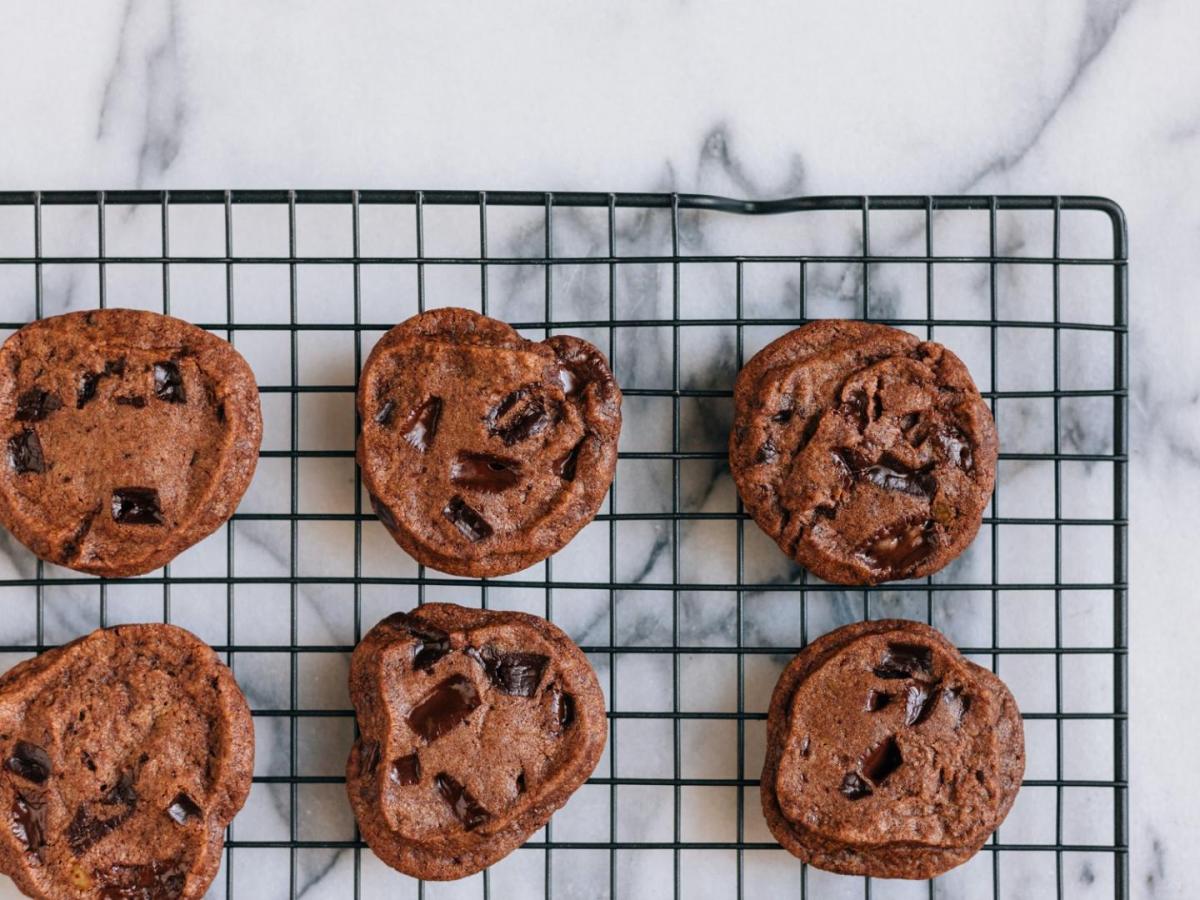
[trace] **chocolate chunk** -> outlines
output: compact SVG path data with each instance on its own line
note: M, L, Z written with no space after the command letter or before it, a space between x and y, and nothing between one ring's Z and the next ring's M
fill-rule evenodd
M156 860L146 864L134 865L115 864L95 873L100 883L99 900L175 900L182 896L187 884L187 874L181 863L173 861L162 862Z
M927 681L932 675L932 649L927 646L919 644L889 643L880 662L873 670L876 676L885 679L897 679L914 677Z
M520 795L525 793L527 789L526 780L526 774L524 770L521 770L517 776L516 783L517 794Z
M435 686L408 714L407 723L428 744L461 724L480 704L480 697L472 681L461 675L454 675Z
M161 513L158 494L155 489L142 487L124 487L113 490L111 502L111 512L113 520L122 524L151 525L161 525L166 522Z
M381 750L380 743L373 741L361 743L359 756L360 762L360 770L365 773L372 774L376 769L380 758Z
M492 683L504 693L522 697L532 697L536 692L549 659L543 655L531 653L498 651L488 645L481 650L469 650L470 655L482 664Z
M67 829L67 843L73 854L80 856L119 826L133 814L132 806L112 816L103 819L93 815L84 807L79 807Z
M39 859L43 859L43 850L46 844L46 802L44 794L15 790L11 813L13 818L10 827L13 834L25 847L27 851L36 855Z
M37 784L45 784L52 771L52 764L48 754L41 746L21 740L17 740L12 753L6 761L6 767L12 772L27 780Z
M864 706L864 711L873 712L883 709L892 700L890 694L873 689L869 689L866 698Z
M51 413L61 408L62 404L56 395L38 388L33 388L19 395L17 402L16 410L14 418L19 421L34 422L43 420Z
M122 376L125 374L127 362L126 357L121 357L116 359L106 361L102 375L107 376L113 375Z
M391 510L377 497L372 494L368 494L371 506L376 515L385 526L390 529L394 529L398 526L395 517Z
M860 476L881 488L908 494L919 497L931 497L936 489L936 483L932 476L926 472L920 472L876 464L861 471Z
M556 724L558 733L564 732L574 722L574 701L570 694L566 693L556 686L550 693L550 697L552 721Z
M385 426L391 423L395 408L395 404L393 400L387 400L380 408L374 417L374 421L381 426Z
M392 627L406 632L418 641L414 649L413 665L415 669L429 671L435 662L450 652L450 642L449 635L440 629L429 625L406 613L398 612L388 617L383 621Z
M932 521L919 521L899 524L886 529L864 542L854 555L871 569L888 573L889 577L895 577L909 571L933 552Z
M486 539L493 534L493 529L485 519L474 509L465 503L461 497L454 496L443 510L443 514L469 541L476 542Z
M442 399L436 396L430 398L414 411L410 415L402 427L401 435L406 442L420 452L424 453L431 447L436 434L442 407Z
M46 471L45 461L42 446L36 432L28 427L8 440L8 452L10 464L17 474L40 474Z
M769 437L765 439L755 455L755 462L760 464L772 462L779 457L779 451L776 445L772 439Z
M556 344L555 348L564 367L559 370L559 381L567 398L573 398L582 395L588 384L610 380L611 376L608 366L600 352L593 346L580 342L565 350Z
M906 687L905 725L910 726L917 725L927 717L932 707L937 694L937 689L928 685L914 682Z
M960 726L970 706L970 698L962 693L961 689L955 687L946 689L942 693L942 700L947 706L954 718L956 727Z
M859 431L864 430L868 424L867 405L866 393L861 390L855 390L847 397L843 398L840 411L857 426Z
M866 754L862 760L860 768L861 774L875 786L879 785L898 769L903 762L899 748L894 738L889 736L874 747Z
M793 415L793 410L789 408L785 409L782 409L770 416L771 421L778 424L785 424L789 422Z
M438 792L450 807L455 817L463 826L466 831L471 831L490 819L491 814L479 804L477 800L468 792L464 786L443 771L435 776L435 785Z
M484 453L476 453L461 451L452 462L450 477L453 484L484 493L500 493L519 484L521 465L518 461Z
M179 792L167 808L167 813L172 820L181 825L185 825L202 817L202 810L185 792Z
M117 805L132 806L136 804L138 796L134 786L137 777L135 771L131 769L126 769L121 773L116 784L102 797L101 802L106 805Z
M186 394L182 374L177 364L171 361L161 361L154 364L154 391L157 398L166 402L175 403L186 403Z
M840 789L841 793L849 799L854 800L860 799L871 794L872 790L869 784L856 772L850 772L845 774Z
M390 774L391 780L400 785L414 785L420 783L421 769L418 755L414 753L406 756L400 757L393 761Z
M934 436L936 441L946 458L954 462L964 470L970 472L973 468L973 457L970 443L961 433L952 427L944 425L939 427Z
M488 414L487 419L490 433L501 438L507 447L543 433L553 423L554 418L548 410L544 399L536 393L534 387L522 387L510 393Z
M143 409L146 405L146 401L144 397L140 395L123 395L115 397L115 402L120 405L130 406L137 409Z
M585 435L567 454L553 464L552 469L555 475L568 482L575 480L579 456L584 445L589 438Z
M89 402L94 399L99 381L103 377L103 373L85 373L80 379L77 389L76 399L77 409L82 409Z

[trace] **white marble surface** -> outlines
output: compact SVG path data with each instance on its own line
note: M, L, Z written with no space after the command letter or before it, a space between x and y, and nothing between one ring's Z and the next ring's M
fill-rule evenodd
M0 188L351 187L694 191L756 197L840 193L1073 193L1110 195L1128 212L1131 238L1131 884L1134 897L1196 897L1197 780L1188 765L1200 737L1183 688L1200 634L1184 585L1200 528L1200 328L1192 308L1200 264L1200 6L1185 0L842 4L654 2L616 6L519 2L486 6L115 1L81 5L0 3ZM622 719L615 735L618 777L671 776L670 723ZM298 593L298 638L306 644L353 642L348 589L313 584ZM238 588L234 629L238 643L288 643L287 588ZM619 841L673 840L671 790L622 786L615 830ZM670 707L669 657L632 653L619 657L615 709ZM670 592L639 590L617 595L617 643L670 643ZM736 837L734 788L684 790L683 841L725 842ZM737 709L733 656L686 657L683 709ZM736 776L733 725L686 722L683 775ZM287 526L244 520L236 528L236 574L287 574ZM328 394L301 403L301 447L348 449L354 429L346 395ZM690 581L731 581L733 543L718 525L684 528L680 549ZM347 719L302 719L298 737L301 774L338 774L351 729ZM353 835L340 784L300 788L300 839L339 840ZM309 897L348 897L355 863L349 852L306 850L296 855L296 890ZM288 896L288 852L242 849L232 855L236 897ZM746 597L748 645L796 645L800 638L790 597L765 591ZM682 345L684 384L727 388L734 370L730 334L715 330ZM610 868L607 851L556 852L551 880L555 897L605 896ZM723 598L697 589L681 595L680 641L726 646L735 640ZM353 510L349 460L302 462L302 511ZM217 644L227 641L224 588L179 587L172 592L172 618ZM1053 638L1049 593L1002 598L1000 641L1028 647ZM46 589L46 640L64 640L99 624L96 588ZM287 839L288 787L259 784L233 830L238 841ZM607 591L556 592L554 617L584 644L608 644ZM554 841L608 840L608 787L586 787L554 821ZM241 653L236 672L256 708L288 707L287 656ZM238 274L239 318L286 319L286 274L260 267ZM343 654L302 656L298 682L304 707L345 707ZM654 584L671 571L651 525L619 536L617 577ZM671 853L620 853L616 865L620 897L659 896L671 887ZM300 573L345 572L350 528L318 522L301 528ZM540 316L541 276L514 269L492 275L490 312L518 319ZM175 269L172 310L201 322L220 321L224 279ZM352 384L351 346L317 336L301 341L302 382ZM1053 842L1053 792L1027 788L1001 836L1009 843ZM745 896L795 895L800 870L781 852L747 851ZM301 273L301 318L336 321L348 309L345 271ZM1113 839L1106 798L1067 792L1063 841L1087 845ZM733 853L683 852L684 896L731 896ZM1000 515L1045 515L1045 471L1014 464L1001 472ZM663 471L623 463L615 491L618 511L670 509ZM1065 778L1111 777L1110 737L1068 723ZM967 646L991 642L983 600L940 594L934 621ZM1002 854L1005 896L1053 894L1053 853ZM1112 617L1102 591L1064 605L1064 643L1108 643ZM607 526L595 525L561 555L554 571L601 583L607 580ZM1053 706L1053 668L1034 655L1001 664L1027 711ZM543 853L517 852L491 873L492 896L541 895ZM95 273L46 267L46 312L95 304ZM1011 535L1000 544L1003 580L1036 579L1046 563L1044 534ZM702 463L683 477L683 503L709 512L733 509L729 478ZM1065 708L1093 709L1111 695L1111 670L1089 664L1063 671ZM1112 896L1109 860L1066 853L1062 873L1068 896ZM998 389L1037 388L1042 348L1019 340L1003 347ZM622 383L658 387L671 373L654 343L617 349ZM669 308L669 281L649 270L621 275L629 312L649 316ZM268 331L237 335L264 385L288 382L287 354ZM109 270L109 302L159 308L160 274ZM394 322L414 301L409 283L364 283L364 319ZM492 253L539 252L535 219L493 213ZM998 415L1005 448L1039 447L1046 419L1035 403ZM287 775L287 720L258 717L259 775ZM266 461L242 511L286 512L286 463ZM161 616L159 588L110 587L109 622ZM55 209L46 252L93 254L93 224ZM603 221L564 215L554 236L559 252L602 252ZM412 575L375 524L364 527L364 575ZM853 279L830 269L809 286L822 315L852 312ZM685 414L684 443L701 449L720 445L728 414L719 405ZM838 594L810 597L810 635L861 615L861 600ZM1105 428L1086 407L1064 411L1066 448L1105 451ZM153 214L110 214L110 254L156 239ZM628 402L624 450L663 447L652 403ZM582 315L601 289L583 267L555 289L559 317ZM345 221L302 218L300 252L344 252ZM279 220L247 211L236 230L249 252L279 254ZM987 855L939 883L939 896L987 896L992 866ZM920 286L892 271L873 275L879 312L902 314ZM417 896L415 885L362 856L363 897ZM747 658L746 709L761 709L784 656ZM1017 316L1038 316L1047 286L1015 270L1003 284ZM757 315L779 314L790 276L766 271L746 294ZM665 223L653 217L621 223L622 249L662 252ZM178 560L172 574L224 573L224 534ZM448 214L435 230L447 253L473 252L473 214ZM796 577L747 529L747 579ZM28 592L13 591L0 643L34 640ZM966 317L987 288L968 275L938 280L938 293ZM173 220L176 252L212 253L212 220ZM1083 515L1104 516L1104 472L1084 466L1074 487ZM728 309L724 274L683 285L689 308ZM479 283L440 272L428 282L432 304L478 297ZM365 588L363 622L416 599L412 588ZM1053 732L1031 726L1031 778L1053 778ZM1104 578L1105 549L1085 540L1064 555L1084 578ZM1004 224L1004 247L1038 254L1045 221ZM1079 345L1065 379L1105 378L1106 355ZM287 402L267 397L267 448L288 446ZM28 315L28 287L0 281L0 322ZM862 882L810 873L809 896L860 896ZM979 344L969 329L934 335L963 353L986 385ZM991 546L981 542L949 576L986 581ZM380 219L371 237L385 254L411 237L411 225ZM489 602L544 610L541 590L495 588ZM831 222L808 235L827 252L855 239L846 222ZM685 234L685 251L739 240L719 224ZM31 573L31 557L6 540L0 562L7 578ZM883 595L871 612L925 613L923 597ZM479 878L428 888L427 897L479 897ZM747 841L768 841L751 788L744 829ZM762 724L747 723L746 774L755 777ZM924 896L924 886L874 883L872 897ZM479 592L437 587L426 596L477 602ZM912 239L901 222L890 239L899 251ZM963 226L946 222L948 240L972 240ZM21 223L0 221L0 239L21 233ZM1077 284L1083 310L1099 287ZM747 354L770 337L747 330ZM748 231L759 248L780 234ZM611 661L594 659L606 684Z

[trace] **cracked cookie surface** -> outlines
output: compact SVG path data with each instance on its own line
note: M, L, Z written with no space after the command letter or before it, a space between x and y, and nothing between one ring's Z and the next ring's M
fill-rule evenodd
M0 678L0 813L9 821L0 831L0 867L28 897L80 900L151 897L172 900L202 897L219 868L226 827L246 799L253 770L254 731L248 707L231 674L207 645L185 630L170 625L152 624L106 628L18 665Z
M867 584L922 577L941 569L962 552L977 533L994 484L997 444L993 419L962 361L945 347L883 325L845 320L820 320L790 332L759 351L739 373L734 392L735 416L730 442L730 467L746 510L786 554L824 580L845 584Z
M594 517L612 481L617 457L621 396L606 359L594 345L569 335L555 335L540 343L526 340L507 324L464 309L446 308L425 312L389 330L375 347L364 366L357 396L362 424L357 454L374 510L396 541L419 562L445 572L476 577L510 573L532 565L559 550Z
M604 701L596 676L584 654L562 631L544 619L523 613L490 611L436 603L385 618L368 633L353 653L349 686L360 732L347 762L347 791L364 839L385 863L414 877L442 880L464 877L489 866L518 847L549 818L592 773L603 751L607 730Z
M764 815L774 836L791 853L819 868L846 874L915 879L928 879L968 860L1006 817L1018 792L1024 769L1023 724L1011 693L995 674L965 659L940 633L925 624L902 619L851 624L820 637L797 655L782 673L772 696L767 725L767 754L760 785Z
M6 452L0 460L0 521L42 560L109 578L142 574L159 567L218 528L234 512L256 468L262 429L258 390L248 364L228 342L182 320L143 311L108 309L66 314L33 322L13 334L0 349L0 424Z

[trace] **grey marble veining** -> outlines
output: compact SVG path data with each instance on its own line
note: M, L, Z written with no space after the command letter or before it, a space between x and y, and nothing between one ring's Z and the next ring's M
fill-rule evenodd
M698 191L749 197L866 192L1096 193L1115 197L1129 213L1131 237L1131 790L1130 871L1134 897L1194 897L1195 782L1179 773L1179 751L1198 736L1169 688L1200 639L1185 587L1200 510L1199 330L1188 306L1200 268L1200 75L1193 48L1200 12L1184 0L896 6L814 9L773 2L734 14L720 3L648 3L621 9L511 4L466 15L374 3L333 11L112 0L72 11L0 9L14 39L0 58L3 188L348 186ZM671 656L637 651L593 657L612 709L737 711L737 604L709 586L737 581L737 538L732 521L682 521L648 521L592 524L551 563L553 574L595 587L554 591L553 618L584 645L640 648L681 644L731 652L681 655L680 697L673 697ZM870 614L926 617L964 646L1052 647L1112 645L1112 592L1067 591L1056 623L1053 591L919 591L902 586L872 596ZM290 659L265 648L292 642L288 586L173 585L170 617L215 644L236 640L235 671L256 710L289 708ZM172 575L352 575L354 528L346 522L301 522L295 560L287 522L242 519L172 562ZM670 850L563 850L516 852L489 873L490 896L603 897L614 868L619 897L661 896L672 888L675 861ZM792 590L802 573L749 523L744 532L743 644L743 698L746 711L764 711L776 676L804 635ZM693 388L728 390L738 367L736 328L685 327L676 361L671 327L582 331L610 354L626 386ZM682 253L860 253L857 213L746 222L687 210L679 218ZM621 784L613 822L607 785L585 786L550 825L555 842L674 841L673 789ZM353 851L238 848L229 860L235 897L313 897L352 897L356 875ZM1049 331L1001 329L994 373L986 328L936 327L932 336L962 354L983 390L1047 390L1053 383ZM1055 835L1055 790L1027 786L1000 834L1005 843L1092 845L1114 841L1110 791L1064 790L1063 834ZM741 774L735 722L683 719L679 761L684 778L755 778L762 753L762 721L746 720ZM687 842L734 842L740 791L746 842L769 842L754 787L682 787L680 837ZM669 719L618 719L598 777L672 778L676 761ZM353 594L343 585L310 583L295 592L299 643L353 644ZM1005 459L992 514L1039 519L1054 515L1052 463ZM1000 582L1054 582L1053 529L1005 526L995 549ZM670 319L675 293L670 265L620 266L613 300L618 318ZM669 462L623 459L608 510L664 514L676 501ZM533 264L488 270L488 312L517 322L546 317L545 273ZM550 315L556 321L606 318L610 296L606 266L557 266ZM301 448L347 450L354 444L350 393L302 394L297 425ZM287 266L241 265L233 271L238 322L288 321ZM172 312L196 322L226 321L224 267L175 265L170 272ZM299 320L341 322L352 315L353 277L347 266L299 267ZM866 310L874 317L924 317L925 267L873 264ZM353 461L304 458L296 495L300 512L353 512ZM50 583L43 592L45 640L64 641L101 624L99 587ZM352 385L355 347L347 334L307 331L297 343L299 381L311 385ZM1111 724L1083 719L1062 722L1064 779L1112 779ZM751 319L799 316L799 273L794 266L751 265L744 271L744 312ZM354 837L340 784L303 784L296 793L298 838L320 842ZM936 266L935 315L969 321L990 316L987 266ZM1111 453L1112 405L1082 396L1060 401L1058 437L1064 453ZM811 316L863 314L862 267L831 263L809 267L805 300ZM417 286L410 267L362 268L363 320L392 323L416 311ZM1042 267L1000 265L995 273L1000 318L1049 320L1052 285ZM1062 390L1111 386L1112 337L1101 332L1063 332ZM232 830L235 841L287 841L293 810L288 785L258 783ZM1053 408L1038 399L1005 398L996 408L1003 448L1015 453L1053 449ZM1063 517L1111 517L1112 465L1080 461L1059 468ZM1111 656L1076 654L1061 663L1063 709L1102 712L1113 700ZM301 719L295 749L300 774L338 775L351 735L349 719ZM690 460L680 465L680 510L731 513L737 500L723 460ZM680 274L681 316L729 316L736 288L729 266L684 266ZM540 257L547 241L542 210L489 208L490 254ZM1062 267L1060 315L1072 321L1112 322L1110 273ZM1003 654L999 668L1027 713L1056 709L1054 656ZM311 653L296 661L303 707L345 709L346 653ZM737 891L735 852L681 851L681 897L729 897ZM666 450L673 442L669 399L627 396L622 451ZM1063 528L1063 581L1111 581L1111 533ZM747 850L741 858L744 896L799 895L800 867L782 851ZM606 211L556 209L551 237L556 255L608 254ZM44 314L95 306L100 286L96 266L44 265ZM720 450L732 416L727 398L689 398L680 404L680 447ZM93 213L65 207L44 210L43 252L63 256L98 252ZM427 254L474 255L479 249L478 210L427 209ZM670 253L671 219L662 211L618 210L615 240L620 255ZM291 346L287 332L239 330L235 339L264 385L290 384ZM402 254L416 247L411 209L362 209L362 253ZM1003 896L1054 896L1054 853L1000 853ZM107 253L158 253L158 209L108 209ZM299 253L349 254L348 209L298 210ZM286 255L287 219L266 207L235 210L237 252ZM172 253L222 255L221 211L172 209ZM162 309L160 269L110 266L105 277L110 304ZM1111 857L1065 851L1061 879L1068 896L1113 896ZM291 505L290 461L265 459L240 511L285 514ZM1000 215L996 246L1001 255L1044 255L1052 239L1047 216ZM987 253L986 217L942 212L932 223L938 253ZM162 618L164 597L156 585L109 586L104 597L108 623ZM925 232L919 215L872 216L873 253L924 253ZM362 574L408 578L418 571L374 522L362 526ZM258 775L288 775L292 737L287 717L257 716ZM809 593L808 637L864 616L861 591ZM426 301L479 306L479 270L427 266ZM5 587L0 643L23 646L36 640L36 591ZM938 898L989 896L994 873L988 853L937 881ZM0 321L32 318L32 282L27 267L0 266ZM986 527L970 550L934 580L965 585L991 581L992 535ZM1029 780L1058 778L1055 722L1028 720ZM362 897L417 897L417 887L363 853L358 875ZM488 588L488 605L546 612L545 592L504 582L544 578L545 564ZM0 256L33 253L28 209L0 207ZM288 395L264 394L265 448L288 449L293 426ZM362 623L418 601L415 587L364 586ZM1064 220L1062 253L1103 255L1103 223ZM33 558L0 534L0 580L33 576ZM808 896L862 896L862 882L809 871ZM426 887L427 898L482 896L484 879ZM871 897L928 896L925 885L873 882ZM787 328L746 326L743 359ZM480 590L430 586L425 598L482 603ZM676 553L683 589L671 595ZM636 588L608 594L610 578ZM224 870L210 895L225 897Z

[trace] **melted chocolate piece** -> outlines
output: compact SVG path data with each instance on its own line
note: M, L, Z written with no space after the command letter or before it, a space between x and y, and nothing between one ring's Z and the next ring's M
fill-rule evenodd
M464 786L446 773L442 772L435 776L435 785L438 792L450 807L455 817L462 825L466 831L471 831L491 818L491 814L479 804L477 800L468 792Z
M175 900L182 896L187 882L186 870L179 861L160 862L156 860L148 864L132 865L115 864L95 873L100 883L99 900Z
M553 423L553 419L542 398L534 394L534 386L526 386L513 391L489 412L486 420L491 434L500 437L507 447L542 433Z
M26 428L8 440L8 452L10 464L17 474L25 474L29 473L40 474L46 471L45 461L42 446L36 432L32 429Z
M158 494L155 489L142 487L126 487L113 490L111 502L111 512L113 520L122 524L151 525L162 525L165 521L161 513Z
M548 657L534 653L498 651L491 647L486 646L481 650L469 649L468 653L482 665L493 684L505 694L523 697L532 697L536 693L544 671L549 661Z
M456 456L451 467L450 479L454 484L484 493L500 493L517 485L520 480L521 465L518 461L484 453L476 453L461 451Z
M882 709L888 705L891 699L890 694L873 689L868 689L863 711L874 712Z
M146 401L144 397L140 395L123 395L115 397L115 402L120 405L130 406L137 409L143 409L146 405Z
M843 400L839 409L846 417L856 424L859 431L864 430L868 424L867 405L866 393L861 390L856 390Z
M376 515L383 524L388 528L393 530L397 527L397 523L393 513L380 499L372 494L368 494L371 506Z
M120 775L117 782L102 798L101 802L106 805L117 805L132 806L137 803L138 796L134 787L134 783L137 777L135 772L131 769L126 769Z
M45 784L52 771L52 764L49 755L42 747L26 741L18 740L15 745L12 753L6 761L6 767L15 774L31 782L38 784Z
M898 745L893 737L888 737L874 747L863 757L860 767L861 774L875 786L879 785L898 769L903 762Z
M970 706L970 698L962 693L961 689L955 687L946 689L942 693L942 699L950 711L955 721L955 728L960 726Z
M559 380L565 395L570 398L579 396L584 392L588 384L604 380L611 376L601 354L593 347L588 348L575 346L559 357L564 366L559 372Z
M157 398L166 402L175 403L186 403L186 394L181 371L176 363L172 361L162 361L154 363L154 391Z
M575 480L579 456L584 445L588 438L585 436L562 458L554 462L552 469L555 475L564 480L570 482Z
M558 733L564 732L574 722L574 702L572 696L564 692L556 686L551 690L550 699L552 720L557 725Z
M936 481L926 472L913 471L893 463L895 468L879 464L871 466L861 471L859 475L882 489L900 492L919 497L931 497L936 490Z
M119 826L132 815L134 808L130 807L106 819L95 816L87 811L85 807L79 807L67 830L67 843L74 855L80 856Z
M415 669L429 671L435 662L450 652L450 642L449 635L440 629L426 624L406 613L399 612L388 616L385 622L392 627L406 632L418 641L414 649L413 665Z
M932 708L937 695L937 689L926 684L914 683L906 686L905 711L905 725L912 726L919 724L927 718Z
M851 800L858 800L871 794L872 790L869 784L856 772L850 772L845 774L839 791L846 797Z
M527 789L526 780L526 775L524 769L517 774L516 783L517 794L520 795L525 793Z
M443 514L469 541L476 542L486 539L493 534L493 530L489 523L474 509L465 503L461 497L454 496L443 510Z
M473 682L463 675L454 675L435 686L408 714L407 721L410 727L424 740L429 743L452 730L466 720L481 701Z
M884 572L894 578L911 570L934 551L931 521L905 522L886 529L864 542L854 554L860 561L873 570Z
M369 741L361 744L359 756L361 771L367 774L372 774L376 770L381 754L381 748L379 743L374 741Z
M167 815L178 824L185 825L202 817L202 810L185 792L179 792L167 808Z
M391 423L395 408L395 404L393 400L387 400L380 408L374 417L374 421L381 426L385 426Z
M928 680L932 675L932 649L924 645L903 643L889 643L880 662L873 670L876 676L885 679L898 679L914 677L923 680Z
M39 793L27 793L16 789L11 810L12 819L10 826L12 833L24 846L28 852L36 854L40 860L43 855L42 851L45 846L46 818L46 802L44 796Z
M973 468L973 456L970 442L956 429L943 425L935 433L934 437L946 458L950 460L969 473Z
M94 399L99 381L103 377L103 373L85 373L80 379L77 389L76 399L77 409L81 409L89 402Z
M400 785L414 785L420 783L421 769L418 755L414 753L406 756L400 757L393 761L390 773L391 780Z
M431 447L436 434L442 408L442 402L441 398L434 396L425 401L421 406L411 413L401 428L401 435L406 442L420 452L424 453Z
M61 408L62 404L56 395L38 388L33 388L19 395L14 418L19 421L28 422L34 422L43 420L51 413Z

